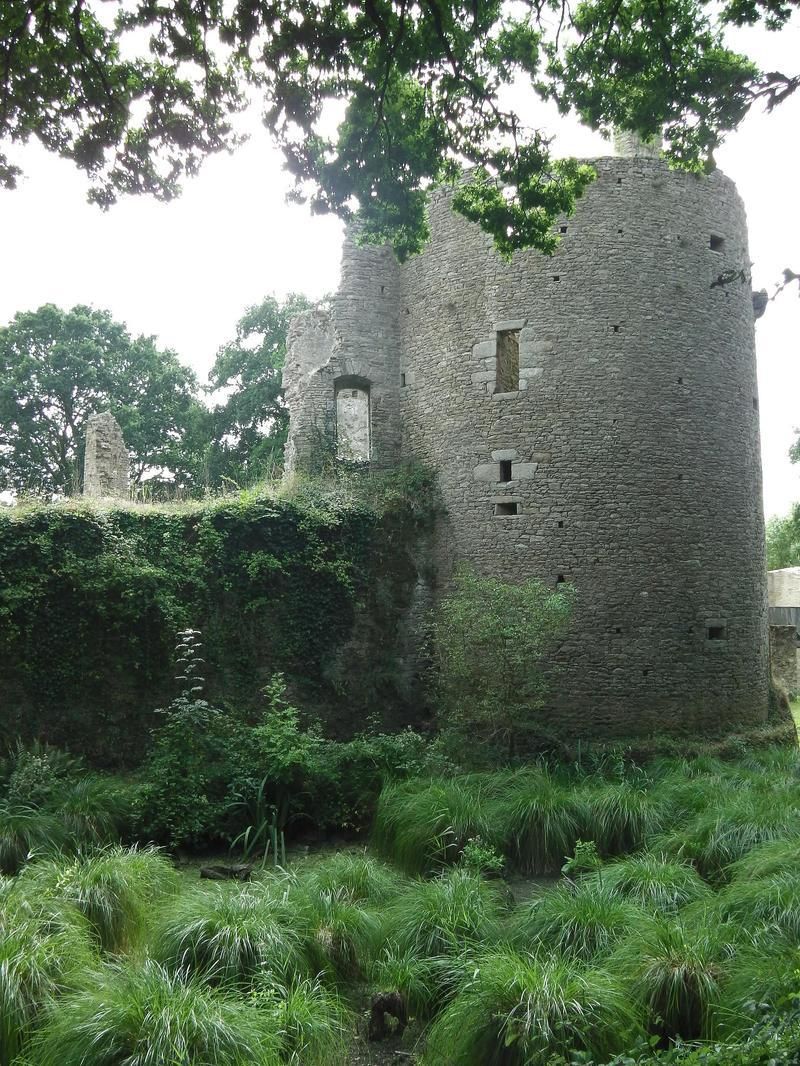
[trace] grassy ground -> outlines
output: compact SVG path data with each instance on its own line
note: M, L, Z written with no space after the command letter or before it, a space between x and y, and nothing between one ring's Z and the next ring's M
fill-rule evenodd
M790 704L792 711L793 716L798 727L800 730L800 696L792 702Z

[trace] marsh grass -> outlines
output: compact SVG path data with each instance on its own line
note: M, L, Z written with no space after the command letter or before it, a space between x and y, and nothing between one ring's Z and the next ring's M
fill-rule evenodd
M659 805L643 787L623 781L622 782L598 784L585 789L582 795L584 806L583 824L581 828L581 837L595 842L601 854L608 856L620 855L641 848L647 838L659 830L662 823L662 813Z
M558 781L545 770L509 772L504 788L491 798L488 804L487 818L489 827L486 839L493 843L500 841L500 850L509 855L522 871L531 874L545 874L559 871L567 855L571 854L586 822L586 806L581 794Z
M355 1026L353 1017L336 992L325 987L319 978L295 980L287 986L272 983L271 975L266 973L255 980L251 1001L260 1013L269 1019L270 1026L279 1036L281 1062L296 1066L338 1066L347 1061L347 1051Z
M689 919L656 919L653 923L634 932L622 942L609 961L609 966L626 984L629 995L640 1003L647 1013L650 1031L668 1039L697 1040L712 1036L712 1021L720 1000L722 988L732 970L735 957L747 940L746 932L735 925L715 923L712 915L698 911Z
M53 814L28 805L3 802L0 806L0 873L14 875L31 859L56 854L66 841L67 834L64 824Z
M387 785L379 797L373 832L373 845L408 874L421 874L456 861L467 841L477 835L489 840L489 832L484 813L479 775L472 779L445 780L437 779L406 782Z
M20 875L20 884L23 890L71 904L88 920L103 951L117 953L129 949L141 936L154 903L177 890L179 879L170 863L154 849L125 848L114 846L84 857L46 861L30 864Z
M173 1066L279 1066L281 1038L275 1028L273 1019L242 1000L226 996L192 982L183 974L170 973L156 963L148 960L139 968L115 963L97 971L85 988L56 1002L32 1044L31 1061L40 1066Z
M346 887L321 891L314 886L301 883L290 895L289 904L295 926L300 929L312 972L322 972L343 978L352 978L361 974L380 937L380 921L376 913L366 905L353 901Z
M640 853L603 866L600 870L585 877L583 882L601 885L611 892L624 897L650 911L661 913L673 913L686 905L711 899L712 891L691 864L650 853Z
M622 938L649 925L652 919L640 906L615 894L610 888L592 882L575 885L567 883L555 887L514 912L510 926L511 941L518 949L529 952L555 952L587 962L610 951Z
M369 984L379 992L399 994L406 1007L409 1017L427 1019L433 1016L445 1002L450 1000L463 979L465 970L471 961L466 952L453 956L435 956L421 957L409 951L401 951L395 943L388 943L371 962L368 971Z
M480 876L456 867L429 881L414 882L382 911L382 941L395 945L399 953L424 958L440 956L453 957L472 947L491 944L499 937L505 907L498 889Z
M153 927L150 949L152 955L172 973L184 972L215 984L230 984L248 989L256 974L263 970L271 972L286 983L305 975L307 968L306 918L293 911L287 900L287 892L279 882L268 881L264 884L234 885L214 885L212 889L198 888L185 892L171 901L162 911Z
M544 1066L574 1050L587 1052L599 1063L625 1046L627 1040L640 1030L636 1012L620 985L604 970L587 971L577 963L557 956L543 958L504 949L479 957L468 971L455 997L431 1026L423 1062L432 1066L477 1066Z
M404 881L396 870L364 853L358 854L339 852L318 862L302 879L310 891L345 894L353 903L383 904L403 890Z

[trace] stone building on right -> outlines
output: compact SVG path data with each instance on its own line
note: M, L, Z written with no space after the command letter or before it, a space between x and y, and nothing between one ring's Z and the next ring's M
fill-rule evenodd
M628 155L591 160L598 174L571 217L559 224L560 245L552 258L531 250L502 261L485 233L453 212L447 191L432 198L430 244L402 266L388 249L345 244L341 286L328 308L301 314L292 325L284 378L290 421L287 461L289 471L316 467L323 455L380 469L417 459L436 471L445 507L428 559L419 559L421 599L445 593L457 563L511 582L536 577L552 587L567 581L578 590L572 631L553 659L547 717L565 737L628 736L662 732L716 732L757 725L767 719L769 673L766 576L752 298L744 209L732 182L718 171L706 177L682 173L628 143Z
M800 695L800 566L768 571L768 580L770 653L773 675L791 697Z

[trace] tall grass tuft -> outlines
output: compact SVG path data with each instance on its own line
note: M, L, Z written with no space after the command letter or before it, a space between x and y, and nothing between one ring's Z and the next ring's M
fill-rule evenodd
M732 961L745 938L743 931L728 924L717 924L710 913L705 921L701 914L692 922L659 918L651 925L638 930L622 943L608 964L626 983L631 997L637 999L647 1011L651 1031L665 1038L689 1041L711 1036L713 1014L719 1002L722 986L732 967Z
M35 858L56 853L66 840L65 828L62 822L52 814L30 806L5 802L0 804L0 873L15 875L25 863Z
M759 878L770 877L776 874L793 874L800 877L800 836L795 835L787 838L781 838L758 846L730 866L728 873L734 883Z
M311 968L316 972L328 972L341 977L353 977L361 973L379 938L380 923L374 912L365 905L353 901L345 888L318 891L314 884L301 884L290 893L289 902L295 927L301 930Z
M413 882L406 891L387 906L383 913L383 934L385 941L395 944L399 952L424 958L436 956L454 956L471 946L491 944L499 934L503 904L497 889L478 875L461 868L451 870L432 880Z
M272 983L271 975L265 974L255 982L252 998L253 1005L267 1018L273 1031L279 1034L281 1062L296 1066L339 1066L347 1060L348 1037L354 1028L354 1021L336 993L326 988L318 978L297 980L285 987Z
M116 845L86 857L46 861L29 865L19 877L22 890L31 891L70 903L89 920L103 951L120 952L130 947L141 934L151 907L159 899L177 890L178 877L170 863L154 849L123 848Z
M318 862L303 879L311 891L344 894L353 902L365 902L382 904L397 895L403 884L403 880L396 871L364 853L358 854L339 852Z
M489 840L478 775L460 780L420 780L386 785L380 794L373 831L373 845L409 874L420 874L456 861L467 841L477 835Z
M797 941L800 937L800 873L793 870L785 870L768 876L745 880L739 878L722 890L716 898L713 910L718 919L736 921L760 939L768 939L777 933Z
M712 891L690 864L650 853L641 853L602 867L598 872L587 877L583 881L603 885L609 890L634 902L651 911L662 913L673 913L686 905L710 899Z
M174 1066L278 1066L280 1041L272 1018L244 1002L217 994L149 961L140 968L110 965L94 974L90 985L56 1003L32 1045L32 1061L40 1066Z
M510 775L505 789L487 802L488 835L483 838L493 843L500 841L501 850L510 855L521 869L532 874L559 871L565 857L573 852L576 841L580 838L585 820L585 808L580 797L575 791L560 784L545 770L526 770Z
M49 1000L74 987L78 981L95 963L87 931L76 918L67 914L60 916L27 900L15 899L10 891L4 895L0 914L0 1066L9 1066L22 1049L44 1006Z
M604 1061L623 1047L639 1029L637 1014L617 982L605 971L586 971L575 962L555 956L548 958L519 954L507 949L477 959L452 1002L432 1024L423 1063L433 1066L477 1066L545 1066L558 1058L561 1062L572 1050L586 1052L597 1061Z
M555 887L514 912L511 925L512 944L521 949L532 952L553 951L588 962L596 956L607 953L614 945L631 932L645 928L652 920L644 910L634 903L622 898L603 885L585 883L577 886L566 884Z
M216 885L210 889L195 889L179 896L167 905L153 929L151 955L173 972L185 971L216 983L229 983L247 987L259 970L267 970L286 982L305 973L305 917L297 918L280 889L268 883L243 886Z
M404 1003L409 1017L429 1018L447 1001L451 999L462 980L468 960L466 955L422 957L408 951L401 951L396 944L388 943L371 962L368 971L370 985L378 991L385 993L398 993Z
M603 783L586 789L583 794L585 808L584 823L581 829L581 839L593 840L603 855L617 855L636 850L642 846L647 837L658 831L661 825L660 807L648 792L627 782Z

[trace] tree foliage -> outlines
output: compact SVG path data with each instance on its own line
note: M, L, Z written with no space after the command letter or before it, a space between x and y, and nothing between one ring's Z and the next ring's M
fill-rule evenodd
M767 569L778 569L787 567L800 566L800 503L795 503L787 515L781 518L773 517L767 524L766 532L767 540Z
M283 302L269 295L260 303L248 308L237 323L234 339L220 347L209 376L209 391L226 390L225 399L216 405L211 416L211 433L203 458L203 479L213 487L223 483L250 484L266 476L281 464L288 426L288 413L283 403L281 371L285 357L289 323L293 315L310 307L310 302L303 295L291 294Z
M7 327L0 329L0 489L45 496L68 494L79 486L86 422L90 414L110 409L120 423L131 456L134 481L153 468L181 466L180 439L193 406L196 381L193 372L181 364L174 352L158 350L153 337L133 337L107 312L80 305L67 312L48 303L35 311L18 313Z
M472 186L455 205L491 232L503 254L528 245L552 251L551 223L570 209L592 176L591 168L553 161L546 132L532 128L508 101L507 86L516 79L598 129L613 123L648 136L663 128L673 160L697 170L709 164L713 150L759 98L773 108L798 88L800 76L759 70L750 60L724 46L725 24L783 27L797 6L797 0L724 0L720 6L696 0L525 0L512 6L493 0L332 2L181 0L172 4L134 0L104 6L97 0L5 0L0 15L0 139L18 143L32 136L84 169L93 180L92 198L107 205L121 192L151 192L166 200L178 192L181 175L194 173L205 154L236 145L233 117L250 93L261 97L265 124L284 154L299 197L309 197L313 209L350 218L357 207L367 240L391 240L401 257L419 249L426 235L425 197L431 184L452 178L466 165L474 168ZM0 180L12 187L20 171L0 155ZM346 102L345 118L331 134L330 102Z
M433 646L438 675L438 701L444 723L469 737L504 749L513 756L525 738L535 734L547 687L544 669L545 659L563 637L572 613L574 594L571 587L560 586L554 591L533 578L520 584L510 584L491 578L483 578L465 569L457 575L454 592L443 601L433 628Z

